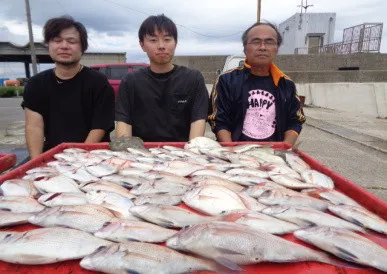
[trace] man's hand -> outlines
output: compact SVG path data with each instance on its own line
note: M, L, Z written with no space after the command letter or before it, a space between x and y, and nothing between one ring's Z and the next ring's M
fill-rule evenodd
M132 136L132 126L124 122L118 121L116 124L116 137L118 138L124 136Z
M292 146L294 145L297 140L298 136L298 133L296 131L292 130L289 130L285 132L285 135L284 142Z
M232 142L231 132L227 130L221 129L223 130L218 131L216 135L217 136L217 140L220 142Z
M44 121L42 116L38 113L27 108L25 108L25 135L27 146L31 160L37 157L43 152L44 136Z

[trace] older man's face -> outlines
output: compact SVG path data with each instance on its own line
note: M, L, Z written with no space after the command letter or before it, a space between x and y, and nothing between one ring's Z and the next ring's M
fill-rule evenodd
M248 64L254 67L254 66L261 67L266 66L270 66L278 52L278 39L276 31L268 25L260 25L255 27L250 30L247 36L247 44L245 48L245 52Z

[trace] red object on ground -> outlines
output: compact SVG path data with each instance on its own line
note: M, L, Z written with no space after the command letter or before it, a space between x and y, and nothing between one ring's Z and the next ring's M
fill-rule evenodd
M12 167L16 164L16 155L12 154L0 154L0 173Z
M255 265L243 266L243 273L259 273L282 274L286 273L303 274L318 274L322 273L337 274L360 274L365 273L370 274L383 272L373 268L355 265L351 268L345 267L341 267L315 262L301 262L297 263L260 263ZM336 189L344 193L371 211L377 214L382 218L387 219L387 203L359 186L341 176L320 163L300 150L295 151L314 169L331 177L335 183ZM6 263L0 261L0 273L13 273L46 274L53 273L57 274L80 273L97 273L80 268L79 260L72 260L59 263L44 265L22 265ZM65 149L74 147L81 148L88 150L99 149L108 149L108 143L89 144L71 143L64 143L46 152L36 159L32 160L12 171L0 176L0 184L6 180L23 177L27 170L43 165L54 160L53 155L59 153ZM387 236L381 234L370 232L367 237L387 249ZM25 231L37 228L37 226L27 224L4 228L0 228L0 231ZM145 143L145 148L161 147L164 145L170 145L178 147L183 147L185 143ZM291 233L282 237L288 240L316 249L296 239ZM272 144L274 149L287 149L291 147L284 143L262 143L261 144ZM223 146L234 146L242 143L222 143ZM242 144L253 143L254 142L246 142ZM189 208L183 204L182 207ZM198 272L203 274L208 272Z

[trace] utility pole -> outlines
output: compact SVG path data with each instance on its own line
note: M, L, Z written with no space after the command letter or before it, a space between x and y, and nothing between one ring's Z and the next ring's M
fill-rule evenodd
M257 15L257 22L259 23L261 20L261 0L258 0L258 4Z
M33 33L32 29L31 18L30 9L29 0L25 0L26 11L28 27L29 35L29 39L31 55L31 59L32 65L33 75L36 75L37 73L37 66L35 49L33 37Z

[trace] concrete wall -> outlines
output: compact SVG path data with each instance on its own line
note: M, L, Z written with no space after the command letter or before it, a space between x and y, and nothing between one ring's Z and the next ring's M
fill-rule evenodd
M305 96L305 104L349 112L353 112L359 114L363 114L381 118L387 118L387 83L306 83L304 84L297 84L297 87L299 95Z
M387 54L368 53L358 53L360 54L340 55L332 54L310 55L278 55L275 62L281 70L288 74L296 83L318 83L341 82L387 82ZM175 56L174 61L175 64L182 65L201 71L207 84L213 84L217 76L216 69L222 69L227 56ZM345 67L359 67L359 71L344 71L338 69Z

